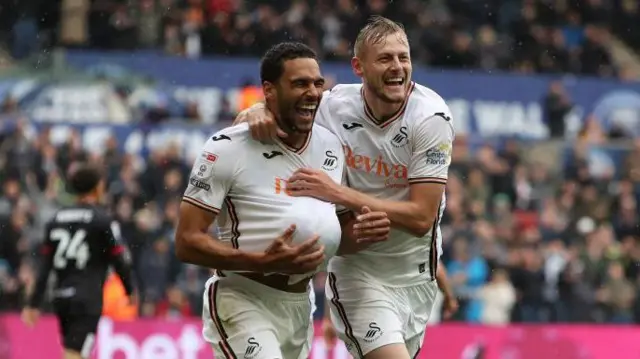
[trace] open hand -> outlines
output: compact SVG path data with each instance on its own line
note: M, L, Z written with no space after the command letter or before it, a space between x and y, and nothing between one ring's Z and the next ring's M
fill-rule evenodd
M289 179L287 189L290 193L291 196L302 196L313 197L320 200L333 203L339 202L337 196L341 186L337 183L323 171L314 169L302 168L295 171L293 175Z
M277 123L274 116L266 107L264 103L258 103L240 112L236 117L234 124L245 122L249 124L250 131L254 139L260 141L268 141L273 138L278 137L283 138L287 138L287 133L278 127Z
M459 304L456 298L454 297L446 297L444 298L443 309L443 315L444 319L449 319L457 312L459 308Z
M356 239L357 243L374 243L388 240L391 227L391 223L387 216L386 212L376 211L371 211L370 207L365 206L361 209L361 213L356 218L356 222L353 227L354 235Z
M281 236L274 240L261 257L262 267L264 273L303 274L315 271L324 261L324 245L317 246L320 237L316 235L297 245L293 245L292 242L296 227L295 225L291 225Z

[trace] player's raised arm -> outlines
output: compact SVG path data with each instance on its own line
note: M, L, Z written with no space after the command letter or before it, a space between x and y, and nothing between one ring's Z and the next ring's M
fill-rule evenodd
M309 169L302 169L296 172L290 179L290 188L293 195L311 196L338 204L357 212L363 207L368 207L373 211L381 211L386 212L393 226L419 237L424 236L436 224L440 205L447 180L454 134L449 114L438 112L418 123L412 132L412 155L409 167L408 179L410 186L410 197L408 201L398 201L376 198L330 181L324 173ZM358 215L355 219L363 219L363 215Z
M233 183L240 162L236 148L229 145L234 139L230 136L214 136L208 141L201 155L195 162L190 176L189 183L182 200L175 238L177 256L180 260L198 265L221 270L303 274L315 269L324 260L323 246L316 246L319 237L312 238L297 246L290 245L295 226L283 230L283 236L274 239L273 245L264 253L251 253L240 250L229 244L222 242L207 232L215 219Z
M264 102L259 102L240 112L233 121L233 126L242 123L248 123L253 139L260 141L265 141L276 137L285 138L287 137L287 133L278 127L278 125L273 114L266 106ZM323 92L323 99L331 91L327 90ZM321 102L319 106L319 110L325 105Z

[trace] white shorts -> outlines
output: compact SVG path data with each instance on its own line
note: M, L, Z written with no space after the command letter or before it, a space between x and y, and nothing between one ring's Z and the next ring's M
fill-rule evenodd
M313 337L313 326L310 317L311 307L309 293L290 293L277 290L261 284L236 274L226 272L224 277L214 276L207 281L203 298L203 338L212 345L215 359L307 359L309 354Z
M411 357L416 357L423 343L425 329L435 300L438 288L435 280L408 287L391 287L363 279L350 276L338 276L334 273L328 273L326 288L326 296L330 304L330 315L339 337L344 341L351 355L356 359L360 358L377 348L390 344L405 343Z
M317 309L316 300L315 289L313 285L313 279L310 283L309 298L309 300L311 304L311 319L313 322L313 318L315 313Z

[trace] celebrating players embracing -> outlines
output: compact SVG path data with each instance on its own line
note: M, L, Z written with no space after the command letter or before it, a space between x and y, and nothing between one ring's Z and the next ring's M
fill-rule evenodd
M99 169L89 164L74 164L71 169L68 179L68 186L77 197L76 204L59 210L47 224L44 241L41 250L41 266L33 295L28 300L22 315L25 323L30 326L34 325L39 317L39 308L43 300L50 271L53 269L57 278L54 294L54 309L59 322L66 359L88 359L91 352L99 319L102 311L103 287L109 267L112 266L121 279L127 295L134 301L132 279L129 256L121 237L119 225L100 206L105 192L105 182Z
M216 269L218 273L207 282L204 295L203 336L212 345L216 358L289 359L308 359L313 331L310 315L309 280L338 251L353 250L358 239L373 241L387 239L390 221L382 211L375 212L363 207L358 208L364 218L339 223L334 204L309 197L292 196L288 180L298 168L308 167L323 172L332 183L339 184L343 181L345 163L342 147L337 137L325 129L314 125L316 110L322 96L323 79L313 50L300 43L282 43L271 48L262 59L260 73L267 105L276 116L278 124L286 133L286 139L275 138L269 144L253 140L246 124L223 129L207 141L201 155L194 164L190 180L182 201L176 237L176 251L180 260ZM221 234L216 239L207 234L207 229L216 220ZM357 237L351 227L367 223L367 230L358 231Z
M374 244L359 253L337 256L330 261L326 293L331 319L339 335L355 358L379 359L406 359L417 356L423 341L425 328L438 290L436 282L438 256L436 248L436 233L443 204L454 134L450 111L444 100L432 90L411 81L412 67L407 37L401 25L381 17L375 17L360 31L354 47L353 70L362 80L362 84L338 85L324 95L318 111L317 123L338 136L344 147L348 188L331 181L326 173L310 168L301 169L288 179L292 196L310 196L334 203L345 208L342 218L351 218L353 213L364 206L387 213L393 227L388 241ZM239 115L238 122L248 121L255 138L265 139L265 134L277 133L277 123L263 106L257 105ZM356 229L367 225L357 224Z

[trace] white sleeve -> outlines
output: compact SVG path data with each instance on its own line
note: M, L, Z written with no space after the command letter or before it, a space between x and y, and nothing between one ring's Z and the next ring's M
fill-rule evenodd
M348 187L348 180L347 175L346 166L347 165L343 166L343 171L341 185L347 187ZM339 215L349 212L349 209L341 205L337 204L336 205L336 213ZM343 155L344 157L344 152Z
M222 135L224 139L215 141L212 139L220 136L215 136L206 142L201 153L195 161L190 175L188 184L183 197L183 201L215 214L218 213L228 192L232 185L236 170L236 166L239 162L237 153L233 153L232 143L228 136Z
M317 109L314 120L314 123L327 129L331 128L330 120L331 122L331 113L329 105L329 98L331 95L331 90L324 90L322 98Z
M451 115L443 112L439 112L415 124L412 134L412 155L409 167L409 184L422 183L439 183L446 184L448 176L448 170L451 160L451 156L454 137L454 131L451 122Z

